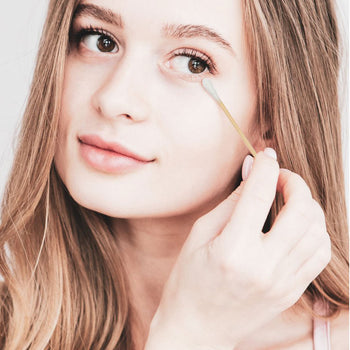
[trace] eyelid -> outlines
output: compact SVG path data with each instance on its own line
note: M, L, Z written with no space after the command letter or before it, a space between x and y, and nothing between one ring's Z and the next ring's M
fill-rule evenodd
M218 72L217 70L217 66L214 60L207 54L200 50L186 47L182 48L177 49L173 52L171 57L181 56L192 57L196 58L204 62L208 67L209 73L214 74Z
M110 37L117 46L120 47L120 45L119 41L113 34L101 27L93 26L91 24L87 26L79 25L77 29L73 30L72 31L70 35L71 35L71 40L77 45L81 43L83 37L84 37L88 35L104 35Z

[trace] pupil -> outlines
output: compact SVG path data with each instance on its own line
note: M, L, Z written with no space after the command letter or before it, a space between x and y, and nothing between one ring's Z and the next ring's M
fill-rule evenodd
M113 50L115 46L115 44L109 38L105 36L101 36L98 40L98 49L103 52L108 52Z
M197 59L192 58L189 62L188 66L189 66L190 71L193 73L202 73L205 69L206 68L205 64L201 61Z

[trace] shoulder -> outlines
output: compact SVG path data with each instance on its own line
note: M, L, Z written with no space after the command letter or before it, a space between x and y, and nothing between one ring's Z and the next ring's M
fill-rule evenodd
M332 350L341 350L349 348L349 309L342 309L338 315L338 316L330 320L331 345Z

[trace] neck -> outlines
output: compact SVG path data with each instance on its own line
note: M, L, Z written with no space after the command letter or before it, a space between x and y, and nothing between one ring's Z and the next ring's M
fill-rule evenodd
M131 329L135 343L137 349L142 349L147 337L150 323L159 304L162 294L162 290L175 262L196 218L192 217L181 218L153 219L152 218L127 220L125 219L114 219L113 226L121 252L128 280L131 309Z

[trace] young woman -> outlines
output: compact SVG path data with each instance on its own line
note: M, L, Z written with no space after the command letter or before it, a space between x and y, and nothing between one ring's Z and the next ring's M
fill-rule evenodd
M337 88L339 65L339 35L332 1L318 0L262 1L256 0L189 1L149 0L51 0L44 30L36 68L13 165L2 206L0 234L2 284L0 342L2 349L192 349L325 349L329 344L334 349L347 349L348 281L347 225L344 195ZM206 77L211 79L228 108L259 154L253 159L226 117L202 87L201 80Z

